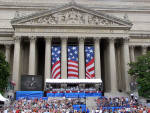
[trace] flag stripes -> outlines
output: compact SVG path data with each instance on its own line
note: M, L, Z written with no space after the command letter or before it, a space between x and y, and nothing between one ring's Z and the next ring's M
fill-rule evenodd
M95 78L95 72L94 69L95 71L94 60L95 62L94 57L94 46L85 46L85 53L86 67L86 79L91 79Z
M78 70L78 47L76 46L68 46L68 79L78 79L79 77L79 76L78 73L79 75Z
M60 46L52 46L52 57L51 55L52 59L52 70L51 68L52 79L61 79L61 70L60 66L61 68L60 64L61 50Z

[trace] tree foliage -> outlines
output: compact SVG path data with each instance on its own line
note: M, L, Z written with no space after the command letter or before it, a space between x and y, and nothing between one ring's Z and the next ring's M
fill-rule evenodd
M128 73L132 76L136 78L136 81L138 85L138 89L139 95L147 98L150 98L150 52L148 52L148 53L139 57L138 58L136 62L132 62L129 64L130 68Z
M5 61L5 57L4 53L0 51L0 93L4 93L6 88L8 85L8 80L10 73L9 69L9 65L8 62Z

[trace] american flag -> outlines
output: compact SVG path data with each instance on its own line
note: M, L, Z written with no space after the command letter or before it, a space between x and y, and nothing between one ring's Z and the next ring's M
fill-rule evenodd
M94 62L94 46L85 46L85 53L86 67L86 79L92 79L95 77L95 73L94 69L95 71Z
M76 46L68 46L68 78L71 79L78 79L79 78L78 71L78 47Z
M52 56L51 54L52 58L52 67L51 71L52 75L52 79L61 79L61 74L60 76L61 73L60 66L61 68L60 63L61 54L61 50L60 46L52 46Z

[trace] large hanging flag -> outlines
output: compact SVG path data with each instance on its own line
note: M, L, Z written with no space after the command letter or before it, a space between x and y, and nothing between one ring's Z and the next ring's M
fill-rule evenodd
M78 47L76 46L68 46L68 79L78 79L79 77L79 76L78 73L79 75L78 70Z
M94 60L94 46L85 46L85 53L86 67L86 79L91 79L95 78L95 73L94 69L95 71Z
M52 79L61 79L61 70L60 66L61 68L60 63L61 54L61 50L60 46L52 46L52 56L51 54L52 58L52 67L51 71L52 75Z

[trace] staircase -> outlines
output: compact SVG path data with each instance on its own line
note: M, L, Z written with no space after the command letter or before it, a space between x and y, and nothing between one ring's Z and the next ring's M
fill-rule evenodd
M91 112L92 110L93 109L97 109L97 105L95 100L99 97L86 97L86 108L88 108Z

